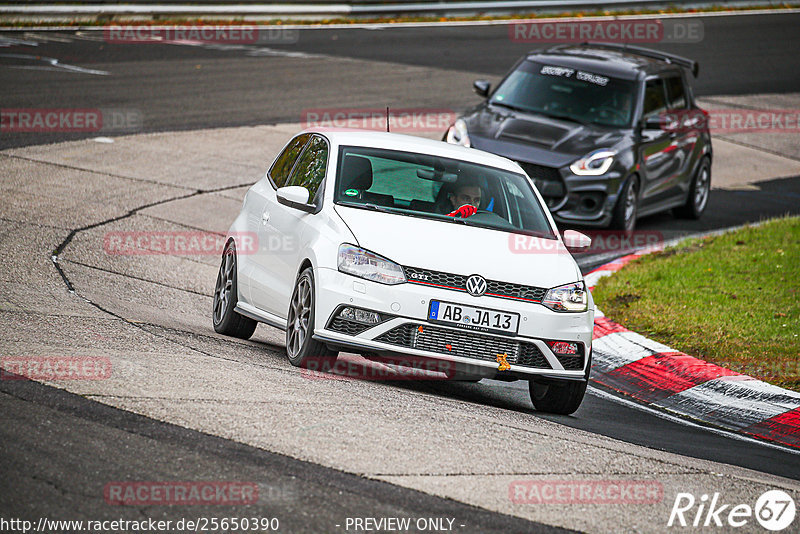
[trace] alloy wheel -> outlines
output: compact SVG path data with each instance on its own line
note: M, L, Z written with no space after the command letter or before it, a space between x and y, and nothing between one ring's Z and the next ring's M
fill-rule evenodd
M697 182L695 188L695 194L694 198L695 208L698 213L702 212L705 208L707 201L708 201L709 191L710 174L707 167L703 166L697 178Z
M235 264L233 251L229 247L225 252L218 275L214 293L214 313L213 318L215 324L220 324L224 317L228 304L232 298Z
M635 224L635 220L637 199L637 194L636 183L633 181L627 189L627 193L625 199L624 218L626 230L631 230Z
M307 276L302 276L299 280L291 301L287 323L288 331L288 336L287 351L290 357L296 357L302 349L308 336L312 305L311 284Z

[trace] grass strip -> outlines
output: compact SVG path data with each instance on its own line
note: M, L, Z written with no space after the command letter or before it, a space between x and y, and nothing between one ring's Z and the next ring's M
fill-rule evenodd
M800 391L800 217L786 217L721 235L687 241L632 262L615 275L601 279L593 293L597 306L611 319L638 333L693 356L794 391Z

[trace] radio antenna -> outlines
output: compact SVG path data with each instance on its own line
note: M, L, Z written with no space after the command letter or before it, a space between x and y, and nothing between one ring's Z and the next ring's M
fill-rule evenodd
M390 127L389 110L389 106L386 106L386 131L387 133L390 132Z

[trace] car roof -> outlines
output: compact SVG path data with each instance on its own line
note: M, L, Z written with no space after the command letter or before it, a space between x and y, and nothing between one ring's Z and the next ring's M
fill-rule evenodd
M530 52L527 59L550 64L584 70L594 73L629 80L634 80L640 77L667 71L679 72L679 67L667 61L639 54L631 50L605 48L588 44L580 45L563 45Z
M371 130L344 128L324 128L318 127L305 129L302 133L317 133L324 136L333 144L339 146L358 146L402 151L444 157L498 168L521 174L521 169L517 163L503 157L479 150L435 140L409 135Z

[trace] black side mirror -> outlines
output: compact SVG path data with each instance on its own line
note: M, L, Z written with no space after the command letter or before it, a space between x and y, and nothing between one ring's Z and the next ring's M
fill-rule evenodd
M641 128L644 130L664 130L664 117L660 115L653 115L648 117L643 118L641 122Z
M476 94L483 97L487 97L489 93L491 86L490 82L486 80L475 80L473 83L473 88Z

